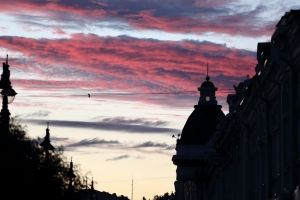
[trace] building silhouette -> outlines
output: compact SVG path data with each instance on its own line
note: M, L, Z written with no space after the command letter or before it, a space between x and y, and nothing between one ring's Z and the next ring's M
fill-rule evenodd
M181 137L177 141L176 149L177 153L172 159L174 164L177 165L177 180L175 183L176 194L179 199L197 199L201 198L202 192L195 192L203 190L199 181L204 177L199 177L203 174L201 170L205 163L206 152L211 149L206 145L216 130L216 126L224 116L224 114L221 109L222 106L218 105L216 99L215 92L217 89L207 75L206 79L198 89L200 92L200 97L197 105L194 106L195 109L189 117L182 131Z
M182 132L182 137L177 140L176 153L171 160L177 167L177 179L175 183L176 199L181 200L215 200L268 199L273 200L277 199L300 200L300 193L299 189L300 183L300 10L291 10L280 19L272 36L270 42L257 44L257 63L254 76L234 86L235 94L228 94L227 101L229 108L229 113L221 119L215 127L213 123L219 119L215 114L206 114L207 118L200 116L190 116ZM201 94L200 101L206 98L205 93ZM213 125L210 129L205 129L209 125ZM192 117L196 119L191 121Z

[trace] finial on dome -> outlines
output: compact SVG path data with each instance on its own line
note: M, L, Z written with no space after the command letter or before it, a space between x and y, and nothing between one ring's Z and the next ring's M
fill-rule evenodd
M207 75L206 80L209 81L210 79L209 74L208 76L208 71L209 67L208 66L208 61L207 64Z

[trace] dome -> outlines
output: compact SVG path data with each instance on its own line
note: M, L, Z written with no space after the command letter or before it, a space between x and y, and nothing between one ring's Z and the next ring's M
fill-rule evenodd
M181 145L203 145L207 144L210 138L214 133L216 130L216 126L221 121L219 120L225 116L221 109L222 106L218 105L195 105L194 110L191 114L186 122L184 127L182 131L181 137L179 143Z
M214 87L214 84L210 81L204 81L201 85L201 87Z
M217 101L215 96L215 92L217 89L211 81L207 75L206 79L198 89L200 92L200 97L197 105L194 106L194 110L189 117L182 131L181 137L178 144L187 145L203 145L207 144L210 138L216 130L216 126L221 121L219 120L225 116L221 109L222 105L217 105Z

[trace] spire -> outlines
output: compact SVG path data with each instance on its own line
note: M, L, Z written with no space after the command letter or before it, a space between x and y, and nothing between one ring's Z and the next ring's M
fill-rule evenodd
M51 142L50 139L50 134L49 130L50 132L49 126L49 122L47 122L46 136L44 137L44 141L39 145L41 146L45 149L43 150L53 150L55 149L50 142Z
M74 174L73 166L72 157L71 159L70 166L68 174L69 179L71 180L77 176Z
M72 156L71 158L70 167L68 172L67 175L69 179L69 184L68 188L69 192L69 196L71 197L73 192L73 188L72 184L73 180L76 176L74 173L73 168Z
M7 53L6 61L6 65L8 65L8 55Z

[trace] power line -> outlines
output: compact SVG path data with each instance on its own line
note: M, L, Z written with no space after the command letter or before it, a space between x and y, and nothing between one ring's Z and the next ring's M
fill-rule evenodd
M102 96L107 95L112 96L117 95L115 96L139 95L155 95L174 94L179 94L192 93L196 93L199 91L190 91L186 90L188 91L183 91L165 92L154 92L138 93L140 92L124 93L107 92L99 93L88 93L92 96L90 97L97 96ZM87 96L87 94L70 94L60 93L56 92L58 93L48 93L44 95L45 94L32 94L28 93L24 94L20 94L17 96L26 97L57 97L72 96L76 97L77 96ZM220 89L222 90L217 90L216 93L231 93L235 91L232 89Z

